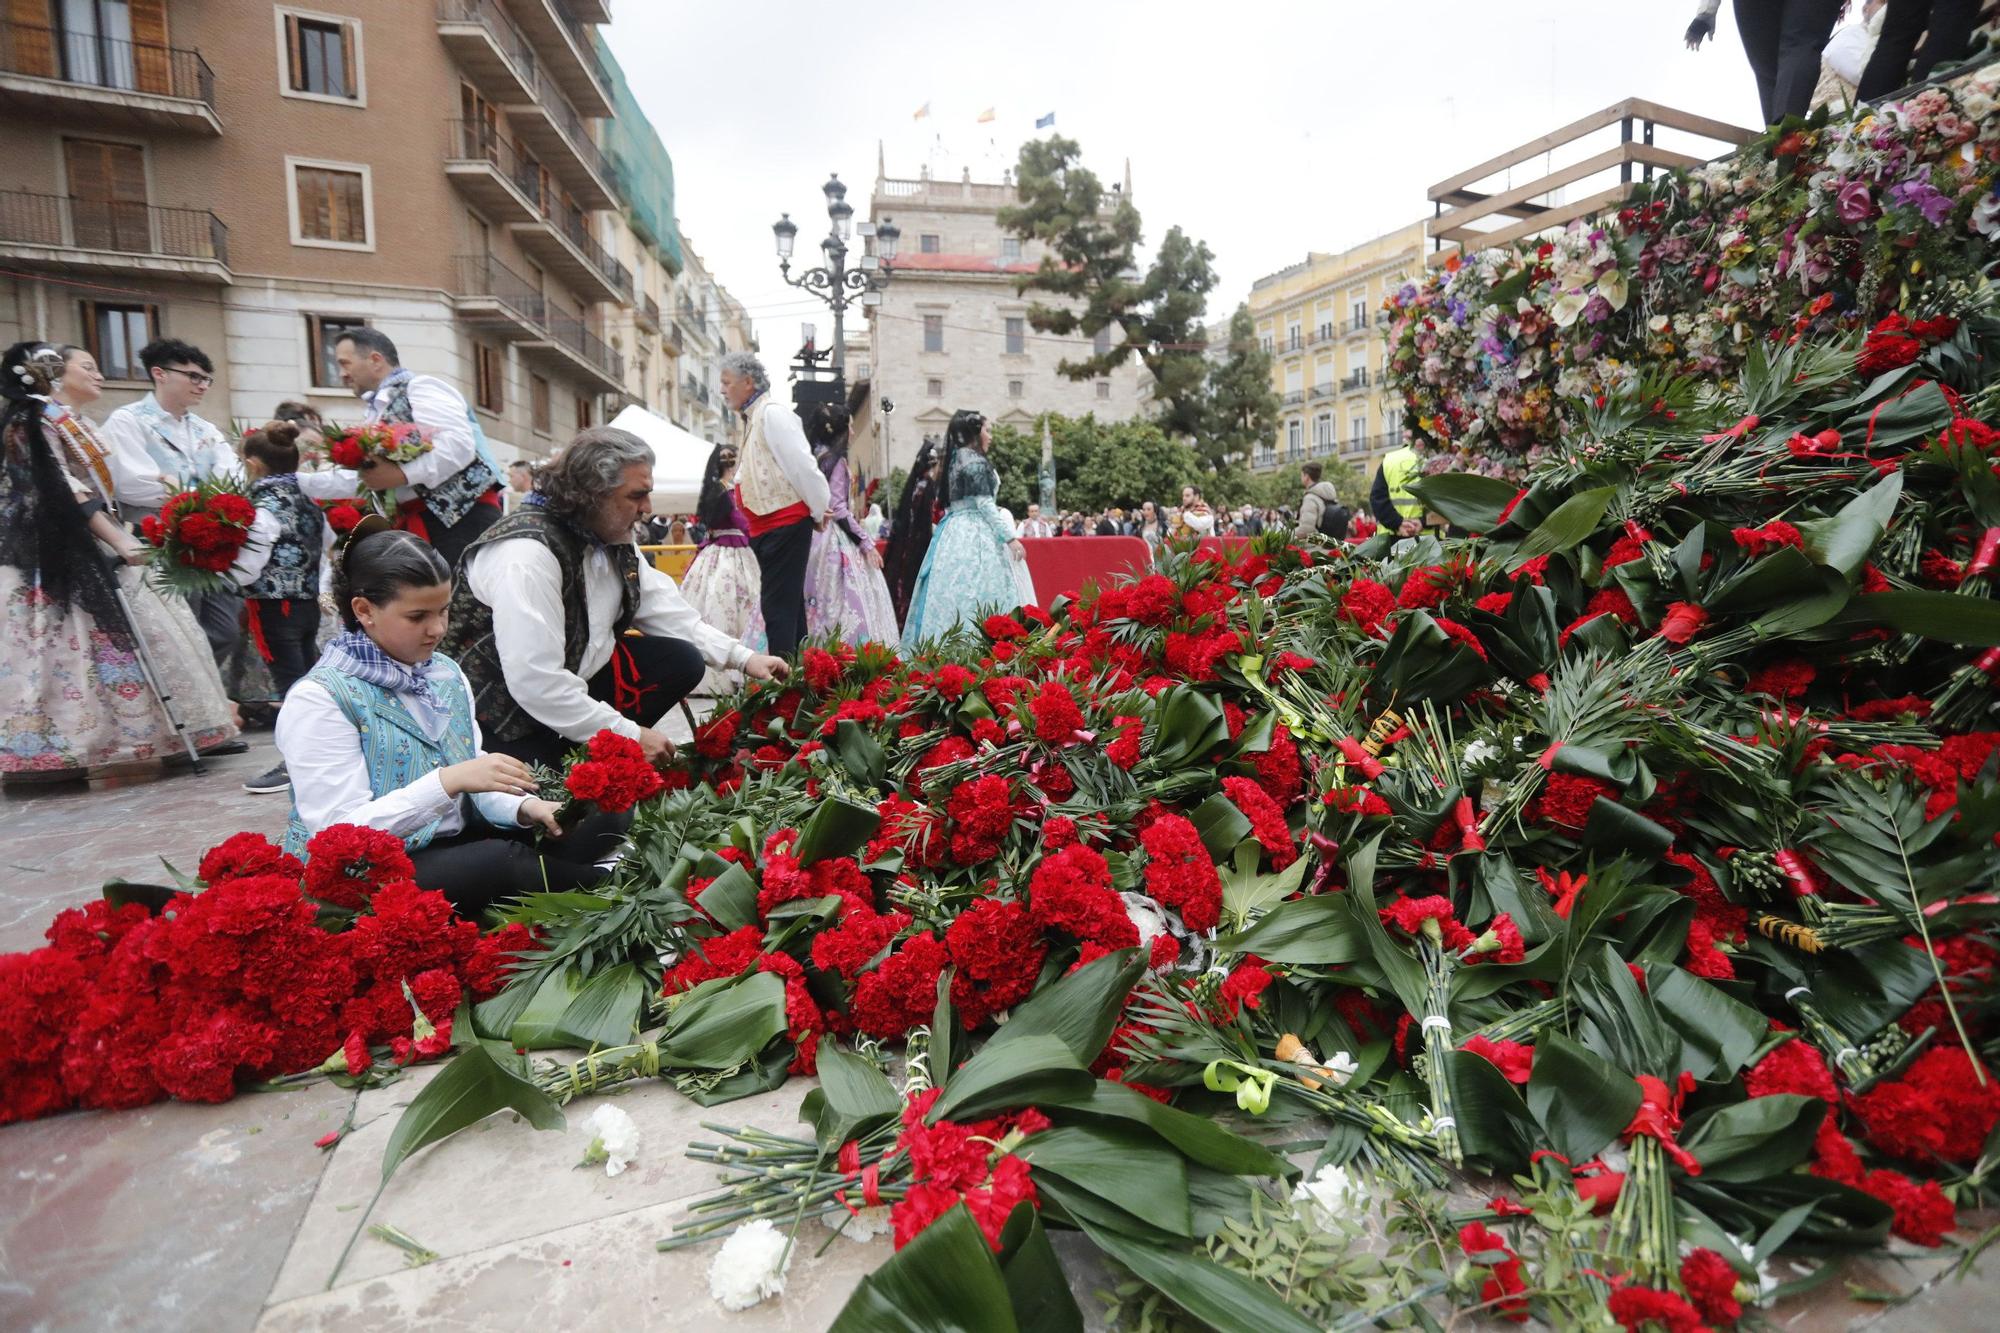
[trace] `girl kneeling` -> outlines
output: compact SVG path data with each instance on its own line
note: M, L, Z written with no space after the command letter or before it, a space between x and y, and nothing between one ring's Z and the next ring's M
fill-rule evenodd
M581 888L609 876L595 864L615 854L630 816L595 814L564 833L555 820L556 804L539 798L528 765L508 755L483 753L469 688L457 663L433 652L444 632L452 586L449 566L431 546L408 532L383 530L379 520L366 520L334 556L334 597L347 630L333 639L315 666L287 694L277 722L276 741L291 778L294 802L285 847L299 855L309 837L332 824L362 824L403 838L420 887L442 891L462 915L473 917L500 901L530 892ZM536 832L554 841L536 844Z

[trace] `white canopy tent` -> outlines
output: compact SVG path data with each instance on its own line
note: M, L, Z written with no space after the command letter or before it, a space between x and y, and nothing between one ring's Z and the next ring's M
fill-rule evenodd
M638 436L652 448L655 460L652 502L656 514L693 513L698 501L704 472L714 446L667 420L637 405L627 407L609 424Z

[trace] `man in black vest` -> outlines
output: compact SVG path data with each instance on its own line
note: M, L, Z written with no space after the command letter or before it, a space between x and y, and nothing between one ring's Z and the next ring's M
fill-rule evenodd
M631 535L635 524L650 513L653 457L650 447L628 432L609 427L585 430L536 474L533 491L516 512L496 523L466 549L441 651L458 661L472 687L485 748L551 766L603 729L637 739L656 763L674 752L656 723L699 684L707 666L738 670L755 679L784 679L788 669L782 659L754 651L701 621L671 580L640 557Z

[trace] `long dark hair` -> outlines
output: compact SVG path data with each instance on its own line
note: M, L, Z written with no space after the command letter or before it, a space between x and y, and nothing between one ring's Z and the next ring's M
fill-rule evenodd
M38 581L40 591L62 607L80 606L106 631L125 640L133 631L124 616L117 594L116 577L89 530L89 509L78 502L45 424L46 397L74 347L30 341L17 343L0 356L0 452L8 477L0 492L7 502L0 516L0 561Z
M847 409L835 403L822 403L811 411L805 425L805 431L821 471L830 476L836 464L848 455L851 437L851 415Z
M734 446L719 443L713 449L706 465L697 506L697 517L710 533L736 527L734 500L729 489L724 486L722 477L738 461Z
M359 621L351 605L357 596L379 606L389 603L406 588L431 587L451 582L451 566L429 543L409 532L376 526L387 521L372 516L358 524L334 557L333 594L346 629L359 629Z
M914 582L929 548L933 526L938 483L931 474L938 460L938 446L932 438L925 437L909 472L891 518L884 562L884 574L899 623L907 617Z
M981 432L986 420L983 414L971 409L960 409L955 412L947 426L944 445L944 479L948 487L954 458L961 448L977 448Z

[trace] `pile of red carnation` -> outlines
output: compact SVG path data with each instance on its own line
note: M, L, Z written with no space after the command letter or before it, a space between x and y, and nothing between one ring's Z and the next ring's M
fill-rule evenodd
M1000 1251L1002 1230L1015 1207L1022 1202L1040 1206L1028 1164L1013 1151L1023 1140L1049 1127L1048 1118L1031 1108L967 1125L943 1119L927 1124L924 1118L939 1097L938 1089L916 1094L906 1103L902 1116L903 1129L894 1151L907 1154L914 1176L903 1197L891 1207L890 1218L895 1246L899 1249L961 1201L994 1251Z
M573 801L590 803L606 813L625 813L640 801L659 793L667 786L661 774L646 757L639 742L605 729L594 735L588 743L587 758L572 765L564 783Z
M442 1053L449 1045L450 1018L473 977L475 996L497 991L507 957L531 945L521 930L480 939L476 925L454 919L443 895L416 888L399 839L371 830L336 825L308 843L309 869L256 834L238 834L202 857L199 892L178 894L156 915L137 902L115 907L103 900L59 914L46 933L47 947L0 958L0 1124L75 1107L126 1108L170 1098L207 1102L227 1101L242 1080L312 1070L344 1050L347 1071L361 1074L382 1044L400 1061ZM353 924L337 934L323 927L322 920ZM324 914L322 904L336 902L352 911ZM423 1019L409 1007L416 995Z
M177 587L208 587L234 564L249 538L256 511L248 497L222 483L206 482L169 498L158 515L145 518L141 524L142 535L159 553L156 562L170 584Z

